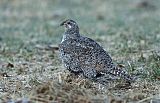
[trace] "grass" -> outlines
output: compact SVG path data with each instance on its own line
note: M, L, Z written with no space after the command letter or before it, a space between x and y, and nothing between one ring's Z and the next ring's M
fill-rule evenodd
M9 101L22 101L20 100L47 103L52 101L65 102L82 102L86 103L95 102L103 102L107 101L124 103L122 102L148 102L154 99L154 98L159 99L160 89L160 64L160 24L159 26L160 18L159 11L160 13L159 0L149 1L146 0L147 4L144 4L144 1L140 0L136 0L132 1L128 0L85 0L64 0L45 0L40 2L39 0L1 0L0 3L0 67L0 102ZM37 48L38 47L44 48L49 45L57 45L60 43L64 30L58 26L62 21L69 18L76 20L80 27L80 33L91 38L92 38L101 44L112 56L116 63L125 65L125 66L131 74L138 74L139 78L129 89L125 88L120 88L121 83L117 82L112 83L105 89L99 90L95 84L87 79L79 78L69 73L62 65L58 57L58 51L50 51Z

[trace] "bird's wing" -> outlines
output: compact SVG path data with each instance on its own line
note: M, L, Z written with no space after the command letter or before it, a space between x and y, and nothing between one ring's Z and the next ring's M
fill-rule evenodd
M112 60L109 54L97 43L93 40L89 38L83 37L79 39L69 39L62 42L59 47L61 52L67 56L65 57L70 59L66 59L66 62L74 67L71 68L75 69L75 67L79 68L83 70L83 69L87 69L89 72L93 72L94 73L89 73L91 74L95 73L94 72L95 69L98 74L104 74L102 73L113 75L111 76L115 76L123 78L128 81L128 80L132 80L132 79L128 73L127 73L122 69L118 68L115 64L113 64Z
M112 59L111 58L105 50L97 43L93 40L89 38L85 37L81 37L80 39L69 39L65 41L62 42L59 47L60 47L60 51L66 52L64 53L73 56L71 57L76 59L73 59L77 62L78 60L78 63L82 66L88 66L88 67L96 69L96 71L103 71L105 67L106 68L110 68L110 64L112 63Z

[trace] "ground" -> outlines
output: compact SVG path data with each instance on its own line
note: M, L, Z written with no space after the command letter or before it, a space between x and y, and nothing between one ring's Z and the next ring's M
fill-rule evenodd
M62 102L69 103L73 102L78 103L87 103L96 102L103 103L107 102L116 103L131 103L135 102L144 103L154 101L157 103L160 98L160 22L160 0L90 0L0 0L0 82L0 102L18 101L20 102L25 101L45 103L54 102ZM120 81L110 83L106 86L98 88L97 84L87 79L78 77L70 73L64 68L59 59L57 50L50 49L48 46L52 45L56 47L60 43L64 29L58 25L64 20L69 18L74 19L80 25L80 33L95 40L107 50L112 56L114 62L126 68L130 74L133 74L139 76L137 80L129 86L123 86L124 82Z

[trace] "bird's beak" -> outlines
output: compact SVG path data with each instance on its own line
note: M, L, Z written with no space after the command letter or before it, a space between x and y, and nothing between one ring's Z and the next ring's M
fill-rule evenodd
M64 22L63 21L60 25L61 26L63 26L67 23Z

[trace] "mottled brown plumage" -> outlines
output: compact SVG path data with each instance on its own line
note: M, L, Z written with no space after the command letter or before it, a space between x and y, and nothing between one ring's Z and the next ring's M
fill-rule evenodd
M132 81L132 79L129 74L125 71L117 67L112 61L112 59L110 55L97 43L93 40L89 38L81 36L79 32L79 28L76 22L72 20L67 20L60 24L63 26L65 26L65 32L64 32L61 44L59 45L60 57L66 68L70 71L74 73L83 73L84 76L90 79L97 81L102 82L106 80L107 81L108 79L112 80L116 78L116 79L120 77L127 81ZM104 79L103 77L108 76L109 74L110 78L105 78L105 80ZM101 79L102 77L103 79L103 80Z

